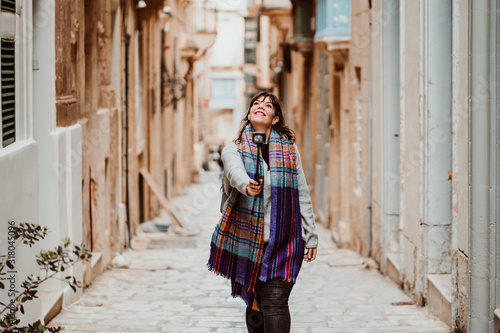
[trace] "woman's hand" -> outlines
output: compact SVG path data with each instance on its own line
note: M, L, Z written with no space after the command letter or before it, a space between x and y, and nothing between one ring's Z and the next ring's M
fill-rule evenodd
M261 190L261 186L263 181L262 179L258 182L254 180L250 179L246 187L246 191L248 196L254 196L259 194Z
M309 248L304 255L304 260L307 262L311 262L315 260L316 259L317 249L318 248Z

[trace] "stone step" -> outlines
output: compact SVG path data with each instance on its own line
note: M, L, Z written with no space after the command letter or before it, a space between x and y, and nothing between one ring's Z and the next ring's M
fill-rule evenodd
M451 326L451 274L428 274L428 298L427 296L428 307L431 313L432 313L449 326Z

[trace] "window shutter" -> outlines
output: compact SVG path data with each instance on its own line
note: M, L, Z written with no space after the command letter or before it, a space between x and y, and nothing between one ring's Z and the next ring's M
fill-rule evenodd
M1 39L1 67L0 65L1 73L1 87L0 94L1 92L2 118L2 139L3 147L7 146L15 141L15 42L12 40Z
M16 8L15 1L16 0L0 0L1 6L1 10L4 11L15 13Z

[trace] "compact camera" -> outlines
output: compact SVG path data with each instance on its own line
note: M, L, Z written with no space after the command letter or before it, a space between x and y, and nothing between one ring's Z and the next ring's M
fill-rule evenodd
M253 141L257 146L258 150L257 157L257 161L256 172L254 178L255 181L259 181L260 177L259 173L260 159L260 152L263 144L265 143L266 139L266 133L260 132L254 132L253 135Z
M260 132L254 132L253 135L253 142L258 145L261 145L265 143L266 139L266 133Z

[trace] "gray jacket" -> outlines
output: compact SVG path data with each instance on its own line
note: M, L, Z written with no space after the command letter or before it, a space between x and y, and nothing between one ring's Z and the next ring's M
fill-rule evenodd
M224 171L223 188L224 192L222 205L224 201L228 197L232 189L235 189L246 196L246 186L250 179L246 171L236 144L232 142L225 146L222 153L222 159L224 166ZM318 237L315 226L312 204L308 187L302 167L298 149L296 149L297 155L299 195L300 208L302 221L302 235L306 248L316 248L318 245ZM268 242L270 231L271 201L271 181L264 181L264 240ZM264 178L270 179L270 170L265 161L263 161L264 171Z

